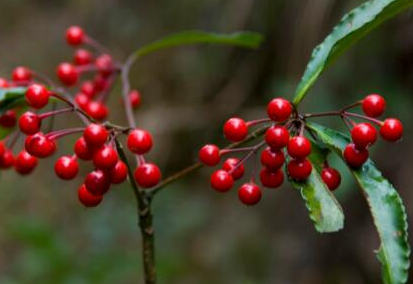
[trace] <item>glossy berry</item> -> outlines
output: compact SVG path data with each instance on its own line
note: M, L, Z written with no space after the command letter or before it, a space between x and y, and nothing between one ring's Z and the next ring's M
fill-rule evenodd
M226 171L224 170L217 170L211 175L210 179L210 183L212 188L219 192L225 192L229 191L232 187L234 183L233 177Z
M21 151L17 156L14 164L16 172L17 172L22 175L26 175L32 172L37 165L37 163L38 163L36 158L25 151Z
M98 168L104 170L109 170L111 169L117 164L118 160L118 155L116 151L115 151L113 147L106 145L95 151L93 155L93 162L96 168Z
M74 63L77 65L86 65L91 63L93 59L93 57L91 53L87 50L83 49L77 49L74 55Z
M32 73L29 69L25 67L19 66L14 69L12 73L12 79L14 82L23 83L23 82L26 83L32 80Z
M79 74L74 65L73 65L69 63L65 62L58 65L57 72L58 78L59 78L61 82L67 86L72 86L76 84L79 78Z
M119 184L125 181L128 175L128 170L126 166L122 161L118 161L116 165L111 169L109 173L110 181L113 184Z
M103 198L103 196L101 195L94 195L89 192L84 184L83 184L79 187L78 192L78 198L81 203L86 207L94 207L100 204Z
M3 144L5 143L0 140L0 157L4 154L6 150L6 146Z
M95 90L98 92L102 91L107 88L108 84L108 81L106 77L101 74L97 74L94 79L93 82L94 82Z
M108 131L102 125L96 124L89 124L84 131L83 136L87 145L92 148L98 148L104 145L108 138Z
M289 142L288 141L287 149L289 156L290 156L295 159L299 159L300 160L306 158L311 152L311 144L309 140L306 137L302 136L296 136L292 138L291 138Z
M161 173L159 169L155 164L149 163L144 163L137 167L134 173L134 176L138 184L139 185L144 188L149 188L154 186L159 183L159 182L161 178Z
M260 188L254 183L245 183L239 188L238 193L239 200L244 204L249 206L257 204L260 200L262 196L262 194Z
M132 107L133 108L135 109L139 107L141 103L141 97L140 92L136 90L132 90L129 94L129 101Z
M289 138L289 133L287 129L285 127L281 126L272 126L266 131L265 136L265 140L268 145L275 149L280 149L284 147L288 144Z
M282 122L288 119L291 115L292 111L292 107L289 101L286 100L282 98L274 98L267 106L267 113L269 118L277 122Z
M289 176L293 179L300 182L301 181L305 181L310 175L312 171L312 166L311 162L307 159L301 160L296 160L292 159L288 164L287 168Z
M43 85L37 84L31 84L33 85L29 86L25 94L25 98L28 104L32 107L36 109L40 109L47 105L48 104L50 95L48 90Z
M244 140L248 133L248 127L246 123L243 119L239 118L230 118L224 125L223 129L224 133L224 135L227 139L231 141L236 142Z
M385 112L386 103L383 97L377 94L372 94L365 97L362 103L362 107L363 111L367 116L372 117L377 117L383 114L384 110Z
M234 180L237 180L241 178L244 174L245 169L243 164L239 164L240 162L240 160L236 158L229 158L224 162L223 166L223 170L224 170L228 172L233 172L231 174ZM237 167L235 170L233 169L236 167Z
M89 105L90 100L88 96L82 93L79 93L75 95L75 101L78 106L83 110L86 110L88 103Z
M343 152L343 156L347 163L350 167L356 169L361 167L367 160L369 156L369 154L368 150L364 149L360 149L355 146L355 144L351 143L346 146L346 147Z
M400 140L403 134L403 126L400 120L392 118L387 118L383 123L380 129L380 134L382 138L388 141L394 142Z
M112 57L106 54L103 54L96 58L95 63L97 70L98 68L99 73L103 75L103 76L107 76L111 74L113 72L114 66L113 60Z
M273 170L265 167L260 171L260 180L263 186L270 188L276 188L280 186L281 186L284 181L284 175L282 170L280 169Z
M133 129L129 134L127 140L127 144L130 151L136 154L142 155L150 151L152 147L153 143L152 141L152 137L150 133L144 130L140 129Z
M61 156L56 162L54 168L56 175L60 178L64 180L70 180L74 178L75 178L79 171L79 166L77 161L75 157L65 156Z
M75 143L74 147L74 151L77 157L83 160L91 160L93 156L93 148L91 149L88 145L83 137L80 137Z
M351 134L352 140L356 147L360 149L364 149L369 146L373 144L374 144L377 139L377 132L376 130L371 124L367 123L359 123L352 129Z
M281 167L284 163L285 162L285 158L284 153L280 150L272 150L272 147L268 147L262 151L261 154L260 160L262 165L268 168L273 169L277 169Z
M97 101L90 101L85 107L84 109L86 113L96 120L101 121L106 119L108 115L109 111L105 104L102 103Z
M0 126L4 127L5 128L10 128L15 126L17 118L16 117L16 112L13 110L6 110L0 117Z
M73 45L74 46L82 44L84 42L85 36L83 29L77 26L72 26L68 28L66 32L66 40L69 45Z
M91 81L87 80L82 83L80 91L87 96L87 97L92 98L96 95L96 91L94 83Z
M5 150L3 154L0 157L0 168L2 169L6 169L11 168L14 164L15 159L13 153L9 150Z
M27 135L32 135L38 132L39 132L41 125L41 120L38 115L32 112L28 111L21 115L19 119L19 127L22 133L26 134Z
M199 154L199 159L204 165L209 166L213 166L217 165L220 161L220 149L215 145L211 144L207 144L200 149Z
M329 167L325 168L324 168L321 173L321 176L324 182L331 191L337 189L341 182L341 176L339 172L336 169Z
M109 189L110 185L110 179L108 175L108 174L101 170L95 170L88 174L85 179L84 183L85 185L87 190L92 194L98 196L105 194Z
M56 149L56 145L54 141L45 136L43 133L39 132L35 134L27 137L25 141L25 148L27 152L36 157L41 158L45 158L50 156L54 153Z
M0 88L8 88L9 86L9 82L4 78L0 77Z

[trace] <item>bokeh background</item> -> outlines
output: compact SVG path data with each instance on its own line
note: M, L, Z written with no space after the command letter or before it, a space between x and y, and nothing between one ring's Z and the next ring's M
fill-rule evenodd
M165 175L195 162L200 145L210 142L225 145L220 126L230 116L237 115L251 119L265 116L265 105L274 96L284 96L290 99L314 46L324 38L345 12L359 5L363 1L313 0L199 0L118 1L98 0L56 1L0 0L0 74L7 77L16 65L25 65L53 76L56 64L72 58L73 50L65 45L63 35L67 26L74 24L83 26L87 32L112 50L116 57L123 60L137 47L168 34L186 29L200 29L223 32L242 30L258 31L266 37L263 45L256 52L221 46L186 47L163 51L145 58L136 64L131 73L131 84L142 92L143 105L136 113L138 125L151 130L155 137L155 147L149 157L160 165ZM268 283L343 284L380 283L380 265L372 252L380 245L365 201L350 175L337 160L331 162L343 170L344 182L336 193L346 214L345 229L337 233L321 235L315 231L299 193L288 184L277 190L265 190L262 201L256 207L245 207L238 202L235 190L225 195L214 193L209 187L210 169L203 169L194 175L170 186L158 195L154 203L159 283L235 283L239 284ZM0 284L38 283L69 284L142 283L140 238L133 195L127 184L114 188L98 208L87 210L78 204L76 190L81 181L61 182L52 172L55 156L43 162L30 177L22 178L12 171L0 173ZM321 111L339 108L375 91L384 95L388 102L388 116L399 116L405 124L405 140L393 145L378 142L371 154L384 173L400 192L409 216L413 220L412 164L413 20L412 11L408 11L385 24L365 38L337 61L321 78L301 105L303 111ZM110 100L112 121L125 124L119 90L115 90ZM67 138L60 143L60 153L70 153L73 139ZM57 121L58 128L76 124L76 119L60 117ZM344 125L338 120L323 120L327 125L341 129ZM82 174L91 169L83 164Z

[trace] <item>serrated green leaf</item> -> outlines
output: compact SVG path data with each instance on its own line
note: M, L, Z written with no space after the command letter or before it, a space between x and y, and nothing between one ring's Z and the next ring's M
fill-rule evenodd
M298 105L302 101L310 87L314 84L316 80L325 69L341 54L351 47L355 43L366 35L375 28L385 21L393 17L413 5L413 0L371 0L363 4L350 12L343 17L339 24L334 27L332 32L325 38L323 42L314 49L303 76L295 92L294 104Z
M374 222L379 234L381 245L377 255L378 258L382 264L383 281L387 284L402 284L407 282L410 263L409 257L410 253L410 247L407 239L408 235L407 230L407 218L401 198L395 189L383 176L372 161L368 160L360 169L356 170L350 169L366 198L373 216ZM328 128L312 123L307 123L308 127L314 131L322 142L328 147L335 151L342 159L342 152L344 148L351 140L343 134Z
M203 31L195 31L187 31L176 33L142 47L135 52L136 57L140 57L159 50L183 45L204 44L218 44L238 46L248 48L257 48L262 41L262 37L260 34L252 32L239 32L227 34L211 33Z

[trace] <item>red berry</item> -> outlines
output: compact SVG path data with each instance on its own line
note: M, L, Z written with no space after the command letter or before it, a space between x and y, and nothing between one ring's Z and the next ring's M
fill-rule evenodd
M81 203L86 207L94 207L100 204L103 198L103 196L101 195L94 195L89 192L84 184L83 184L79 187L78 192L78 198Z
M281 169L271 170L265 167L260 171L260 180L263 186L270 188L276 188L282 185L282 184L284 180L284 175L282 170Z
M98 148L104 145L108 138L108 131L102 125L96 124L89 124L84 131L83 136L87 145L92 148Z
M85 112L89 115L96 120L101 121L107 118L109 110L108 109L105 104L95 101L90 101L85 107Z
M213 166L217 165L220 161L220 152L219 148L215 145L209 144L207 144L200 149L199 154L199 158L202 163L207 166Z
M95 90L98 92L102 91L107 88L108 84L108 81L106 77L101 74L97 74L94 79L93 82L94 82Z
M273 120L278 122L282 122L286 120L291 116L292 108L290 102L282 98L274 98L267 106L267 111L269 118Z
M272 150L272 147L268 147L262 151L261 156L261 164L266 167L272 169L277 169L281 167L284 163L285 162L285 158L284 153L280 150Z
M23 114L19 119L19 127L22 132L23 133L27 135L32 135L38 132L39 132L41 125L41 120L38 115L32 112L28 111Z
M0 125L5 128L10 128L15 126L16 122L16 112L13 110L6 110L3 115L0 116Z
M122 161L118 161L116 165L112 168L109 174L111 183L114 184L119 184L125 181L128 175L128 170L126 166Z
M32 84L27 90L25 96L27 103L32 107L36 109L40 109L47 105L48 104L50 95L48 90L43 85L37 84Z
M383 123L380 129L380 134L382 138L388 141L394 142L400 140L403 134L403 126L400 120L392 118L387 118Z
M5 151L0 157L0 168L5 169L7 169L13 166L14 165L14 161L15 159L12 152L9 150L5 150Z
M155 186L160 181L161 177L161 173L159 169L155 164L149 163L144 163L137 167L134 173L134 176L138 184L139 185L144 188L149 188Z
M2 141L0 139L0 157L5 153L6 149L6 147Z
M77 95L76 93L75 100L76 104L83 110L87 110L86 109L90 101L89 97L82 93L78 93Z
M118 155L116 151L110 146L107 146L107 145L95 151L93 155L93 162L96 168L102 169L105 170L109 170L111 169L117 164L118 160Z
M312 171L312 166L311 162L307 159L301 160L296 160L292 159L288 164L287 168L289 176L293 179L297 181L303 181L307 179L310 175Z
M73 46L82 44L84 42L85 36L83 29L77 26L72 26L68 28L66 32L66 39L68 44Z
M65 62L60 64L59 65L57 69L57 74L62 83L68 86L72 86L76 84L78 80L79 76L78 72L75 67L75 66L69 63Z
M87 97L92 98L96 95L96 93L95 84L91 81L88 80L83 82L81 88L81 92L87 96Z
M97 70L98 68L99 73L103 75L103 76L107 76L111 74L112 73L114 68L114 64L112 58L112 57L106 54L103 54L96 58L95 63Z
M141 96L138 90L132 90L129 94L129 101L133 109L134 107L134 109L138 108L141 102Z
M50 156L54 153L56 149L56 145L54 141L45 136L43 133L39 132L35 134L27 137L25 141L25 150L30 154L36 157L40 158L44 158Z
M96 196L100 196L104 194L109 190L110 184L110 179L108 175L108 174L103 171L99 170L95 170L88 174L85 179L84 183L86 187L87 190L92 194Z
M284 147L288 144L289 138L289 133L287 129L285 127L281 126L272 126L266 131L265 136L265 140L268 145L275 149L280 149Z
M226 171L224 170L217 170L211 175L210 179L211 187L217 191L220 192L225 192L229 191L232 187L234 183L233 177Z
M245 183L239 188L238 192L238 196L240 200L243 204L251 206L257 204L260 200L262 196L262 194L260 188L254 183Z
M77 49L74 56L74 63L77 65L86 65L91 63L93 59L93 57L91 53L87 50L83 49Z
M133 129L129 134L127 140L127 144L130 151L136 154L140 155L149 152L153 145L152 138L149 132L146 131L141 129Z
M25 175L31 173L37 165L37 159L25 151L21 151L17 156L14 164L16 172L17 172L22 175Z
M321 173L321 176L324 182L331 191L335 190L340 185L341 181L341 176L339 172L335 169L330 167L326 167L328 168L324 168Z
M76 157L64 156L62 156L56 161L54 169L58 177L64 180L70 180L74 178L75 178L79 171L79 166Z
M292 158L301 160L307 157L311 152L311 144L309 140L306 137L302 136L295 136L288 142L287 149L288 153Z
M372 117L377 117L383 114L384 111L386 106L386 103L383 97L377 94L372 94L365 97L362 103L362 107L363 111L367 116Z
M343 154L344 158L349 166L356 169L359 168L367 161L369 154L368 150L364 149L360 149L355 146L355 144L351 143L346 146L346 147L343 152Z
M236 158L229 158L224 162L223 167L223 169L228 172L232 171L231 176L232 174L233 179L236 180L241 179L244 174L245 169L243 164L239 164L240 162L240 160ZM237 166L238 166L234 171L233 169Z
M244 140L248 133L248 127L246 123L243 119L239 118L230 118L224 125L223 129L224 133L224 136L229 140L235 142Z
M377 132L376 130L371 124L367 123L359 123L352 129L351 134L352 140L356 147L360 149L364 149L369 146L375 143L375 142L377 138Z
M0 88L7 88L9 87L9 83L5 78L1 78L0 76Z
M22 83L26 83L32 80L32 73L29 69L25 67L19 66L14 69L12 75L12 80L16 82Z
M74 146L74 151L77 157L83 160L91 160L93 156L93 152L94 152L88 145L83 137L80 137L76 142Z

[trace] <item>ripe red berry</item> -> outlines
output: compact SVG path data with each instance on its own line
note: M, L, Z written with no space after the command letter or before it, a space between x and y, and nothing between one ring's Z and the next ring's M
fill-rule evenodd
M110 146L106 145L95 151L93 155L93 162L96 168L98 168L104 170L109 170L111 169L117 164L118 160L118 155L116 151Z
M85 36L83 29L77 26L72 26L68 28L66 32L66 39L68 44L74 46L82 44L84 42Z
M16 172L17 172L22 175L25 175L31 173L37 165L37 159L25 151L21 151L17 156L14 164Z
M139 91L135 90L131 90L131 92L129 94L129 101L133 109L134 107L134 109L138 108L141 102L141 96Z
M89 97L82 93L78 93L77 95L76 93L75 100L76 104L83 110L86 110L88 105L90 102L90 101Z
M14 69L12 75L12 79L14 82L23 83L28 83L32 78L32 73L29 69L25 67L19 66Z
M96 58L95 63L97 70L98 68L99 73L103 75L103 76L107 76L111 74L113 72L114 66L113 60L112 57L106 54L103 54Z
M6 147L2 141L0 139L0 157L5 153L6 149Z
M74 178L75 178L79 171L79 166L76 157L65 156L61 156L56 162L54 167L56 175L60 178L64 180L70 180Z
M343 154L344 158L349 166L356 169L361 167L367 160L369 155L369 153L367 149L360 149L355 146L355 144L351 143L346 146L346 147L343 152Z
M110 184L110 179L107 173L101 170L95 170L88 174L85 179L84 183L86 187L87 190L92 194L96 196L100 196L104 194L109 190Z
M262 196L262 194L260 188L254 183L245 183L239 188L238 193L239 200L244 204L249 206L257 204L260 200Z
M341 181L341 176L339 172L335 169L330 167L326 167L328 168L324 168L321 173L321 176L324 182L331 191L335 190L340 185Z
M289 176L293 179L300 182L306 180L310 175L312 171L312 166L311 162L307 159L301 160L296 160L292 159L288 164L287 168Z
M265 136L265 140L268 145L275 149L280 149L284 147L288 144L289 138L289 133L287 129L285 127L281 126L272 126L266 131Z
M80 137L76 142L74 146L74 151L77 157L83 160L91 160L93 156L94 151L88 145L83 137Z
M288 153L292 158L301 160L307 157L311 152L311 144L309 140L306 137L302 136L295 136L288 142L287 149Z
M282 170L281 169L271 170L265 167L260 171L260 180L263 186L270 188L276 188L282 185L282 184L284 180L284 175Z
M282 122L286 120L290 117L292 112L292 108L290 102L282 98L274 98L267 106L267 111L269 118L273 120L278 122Z
M3 115L0 116L0 126L4 127L5 128L10 128L15 126L16 122L16 112L13 110L6 110Z
M224 162L223 166L223 170L227 171L228 172L233 172L231 174L234 180L237 180L241 178L244 174L245 169L243 164L239 164L240 162L240 160L236 158L229 158ZM233 169L237 166L238 166L234 171Z
M372 117L377 117L383 114L384 111L386 106L386 103L383 97L377 94L372 94L365 97L362 103L362 107L363 111L367 116Z
M103 198L103 196L101 195L94 195L89 192L84 184L83 184L79 187L78 192L78 198L81 203L86 207L94 207L100 204Z
M108 138L108 131L102 125L96 124L89 124L84 131L83 136L87 145L92 148L98 148L104 145Z
M119 184L125 181L128 175L128 170L126 166L122 161L118 161L116 165L111 169L109 174L110 178L110 182L113 184Z
M48 104L50 95L48 90L42 85L38 84L32 84L27 90L25 94L25 97L28 104L32 107L36 109L40 109L47 105Z
M84 81L81 86L81 93L85 94L87 97L92 98L96 95L96 91L94 82L87 80L88 81Z
M232 187L234 183L233 177L226 171L224 170L217 170L211 175L210 179L211 187L217 191L220 192L225 192L229 191Z
M5 169L7 169L13 166L14 165L14 161L15 159L13 153L9 150L5 150L3 154L0 157L0 168Z
M55 151L56 150L56 146L55 142L47 137L46 137L43 133L39 132L35 134L27 137L25 141L25 150L30 154L34 156L39 158L43 158L51 156Z
M403 126L400 120L392 118L387 118L383 123L380 129L380 134L382 138L388 141L394 142L400 140L403 134Z
M284 163L285 162L285 158L284 153L280 150L272 150L271 146L266 148L261 153L261 164L266 167L272 169L277 169L281 167Z
M375 143L375 142L377 138L377 132L376 130L371 124L367 123L359 123L352 129L351 134L352 140L356 147L360 149L364 149L369 146Z
M101 74L97 74L94 79L93 82L94 82L95 90L98 92L102 91L107 88L108 84L108 81L106 77Z
M83 49L77 49L74 55L74 63L77 65L86 65L91 63L93 59L93 57L91 53L87 50Z
M23 133L27 135L32 135L38 132L39 132L41 125L41 120L38 115L32 112L28 111L23 114L19 119L19 127L22 132Z
M160 181L161 177L161 173L159 169L155 164L149 163L144 163L137 167L134 173L134 176L138 184L139 185L144 188L149 188L155 186Z
M220 150L216 145L208 144L207 144L200 149L199 154L199 158L202 163L207 166L213 166L217 165L220 161Z
M90 116L96 120L101 121L106 119L109 111L105 104L102 103L97 101L89 101L89 102L85 107L85 112Z
M137 154L141 155L146 153L149 152L153 145L152 138L150 133L144 130L140 129L133 129L129 134L127 140L127 144L130 151L136 154Z
M230 118L224 125L223 129L224 133L224 136L229 140L235 142L244 140L248 133L248 127L246 123L243 119L234 117L235 118Z
M8 88L9 86L9 82L4 78L0 77L0 88Z
M76 84L78 80L79 76L79 74L74 65L73 65L69 63L65 62L60 64L59 65L57 69L57 74L61 82L67 86L72 86Z

